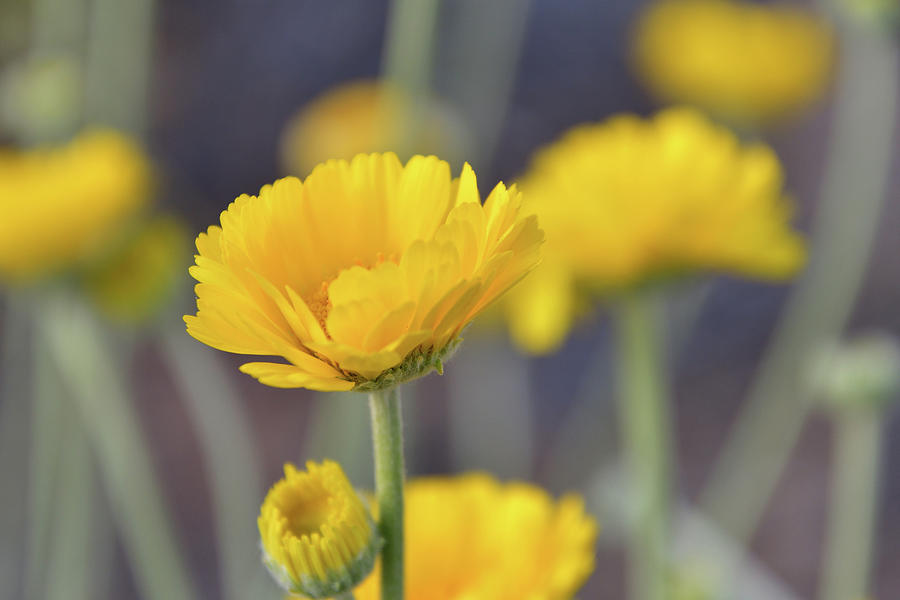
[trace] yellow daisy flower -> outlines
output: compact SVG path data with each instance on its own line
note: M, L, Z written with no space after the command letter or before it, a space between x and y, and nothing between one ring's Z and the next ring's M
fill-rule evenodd
M551 351L561 343L579 312L585 311L595 297L617 293L652 280L703 271L723 271L760 279L781 279L791 276L804 263L804 242L790 229L791 208L782 191L783 177L778 158L763 144L742 145L734 135L690 109L669 109L646 121L634 116L617 116L603 123L578 126L538 153L521 184L526 201L525 210L537 214L547 235L544 264L508 297L504 305L514 339L529 352Z
M404 128L413 109L412 100L401 90L378 80L358 80L341 84L327 91L302 108L287 124L282 135L281 160L287 173L305 176L319 163L336 158L348 160L360 153L383 152L399 147L405 140ZM413 149L420 153L437 152L455 154L462 147L465 134L464 124L445 106L429 98L425 104L420 128L411 140Z
M289 177L262 188L258 196L239 196L221 216L221 227L213 226L197 238L198 255L190 273L197 279L197 316L185 316L189 334L210 346L234 353L281 356L288 362L251 362L240 369L271 386L364 391L385 388L436 369L455 345L464 326L537 264L542 236L535 217L521 214L519 193L498 183L482 206L473 170L466 164L458 180L451 180L448 164L434 157L413 157L404 167L394 154L359 155L350 162L335 159L317 167L305 181Z
M98 130L85 132L63 147L26 151L0 150L0 281L13 284L28 282L87 262L98 254L116 237L119 228L145 204L149 194L150 167L141 150L130 139L112 131Z
M639 19L634 32L632 53L637 72L651 91L665 102L694 104L740 124L756 125L789 116L810 104L822 95L830 79L834 57L834 34L825 23L799 8L780 4L761 4L728 0L661 0L650 5Z
M314 598L324 598L350 590L372 571L379 546L373 521L362 500L354 490L339 465L327 460L320 465L310 461L305 472L298 471L291 463L284 466L285 476L271 488L262 505L258 522L262 545L264 562L272 575L286 591Z
M544 490L526 483L501 484L487 474L468 474L463 476L423 478L408 483L406 491L405 596L407 600L570 600L593 570L597 532L597 523L585 513L582 498L571 494L555 502ZM357 600L378 600L380 596L379 568L353 591Z

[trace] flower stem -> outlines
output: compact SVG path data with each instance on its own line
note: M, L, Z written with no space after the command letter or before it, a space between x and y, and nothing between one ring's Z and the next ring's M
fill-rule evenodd
M348 591L338 595L335 600L355 600L355 597L352 591Z
M670 496L670 483L668 411L664 388L663 365L663 346L660 339L659 310L656 299L643 293L636 293L622 300L615 314L619 358L618 363L618 391L621 429L630 475L634 513L629 529L630 591L631 597L638 600L659 600L667 597L665 579Z
M414 149L414 142L422 123L426 97L430 87L435 42L434 37L440 0L393 0L391 4L383 64L384 78L408 94L411 104L402 127L397 153L405 159Z
M154 472L141 424L122 374L125 370L107 344L105 333L93 314L78 298L53 294L43 303L38 334L59 373L61 382L70 393L97 461L99 474L109 496L112 515L121 533L124 549L134 570L135 582L142 597L151 600L188 600L196 597L190 577L181 558L181 552L165 505L163 491Z
M404 481L405 475L400 394L396 388L371 392L370 400L375 469L376 492L379 515L379 531L384 543L381 553L382 583L381 600L402 600L404 588L403 568L404 564Z
M866 597L869 591L868 587L878 484L879 454L883 435L882 414L876 410L844 410L836 415L834 422L836 436L833 463L826 552L820 587L823 600L840 600Z

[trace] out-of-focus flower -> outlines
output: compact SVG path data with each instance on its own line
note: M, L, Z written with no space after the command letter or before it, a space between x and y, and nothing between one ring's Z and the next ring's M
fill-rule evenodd
M648 120L628 115L614 117L603 123L578 126L538 153L521 183L526 211L537 214L547 235L544 263L503 302L514 339L529 352L549 352L561 343L579 312L587 309L595 297L615 294L655 280L706 271L723 271L760 279L784 279L794 274L804 261L804 243L789 227L791 210L782 190L782 171L776 155L763 144L742 145L727 129L712 124L702 114L690 109L669 109Z
M0 150L0 282L15 284L27 282L84 264L102 253L118 234L119 229L145 204L149 194L150 166L145 156L133 141L113 131L98 130L83 133L65 146L27 151Z
M360 153L384 152L396 149L407 139L406 126L413 107L413 100L400 89L383 82L372 80L360 80L341 84L327 91L302 108L286 126L282 135L281 160L287 173L304 177L318 164L330 159L350 159ZM411 137L411 151L422 154L439 153L444 156L457 154L465 139L465 127L447 107L429 98L425 105L417 108L423 112L417 130Z
M88 294L103 312L117 321L133 323L138 323L152 317L171 297L182 274L183 260L188 254L188 235L185 225L173 216L161 216L140 223L135 231L84 274L83 283Z
M286 591L312 598L325 598L348 591L361 582L372 571L379 546L374 523L362 500L353 488L339 465L331 461L325 461L320 465L309 461L305 472L298 471L291 463L284 466L285 476L272 487L262 505L258 522L265 564L273 576Z
M413 157L404 167L393 153L356 156L352 162L333 160L317 167L305 181L289 177L262 188L258 196L240 196L221 216L221 227L213 226L197 238L198 255L190 273L197 279L198 315L185 317L189 334L210 346L234 353L281 356L288 362L252 362L240 369L271 386L363 391L385 388L442 367L441 361L453 348L463 327L537 264L543 235L534 216L521 215L519 193L498 183L482 206L473 170L466 164L459 179L452 181L448 164L434 157Z
M730 0L661 0L650 5L640 18L634 31L632 55L637 72L650 90L665 102L694 104L741 125L757 125L787 117L812 103L822 95L830 79L834 57L834 36L832 30L822 21L799 8L780 4L760 4Z
M585 513L582 499L574 494L555 501L543 490L526 483L501 484L486 474L469 474L464 476L424 478L407 483L405 527L406 542L405 563L405 597L409 600L518 600L532 598L547 600L569 600L593 571L597 523ZM380 569L376 569L354 592L356 600L376 600L380 598Z

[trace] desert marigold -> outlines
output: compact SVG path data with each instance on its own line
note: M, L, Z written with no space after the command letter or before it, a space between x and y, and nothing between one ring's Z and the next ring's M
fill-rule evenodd
M363 580L373 569L379 546L374 523L363 501L353 488L339 465L331 461L321 463L307 462L307 471L298 471L291 463L284 466L285 477L273 486L263 502L258 520L264 562L272 575L286 591L312 598L325 598L348 591Z
M653 280L705 271L723 271L761 279L788 278L803 264L804 242L790 229L791 208L782 191L783 175L778 159L769 148L761 144L742 145L733 134L690 109L669 109L648 120L629 115L615 117L603 123L578 126L538 153L521 183L527 212L537 213L547 237L544 263L503 302L514 339L527 350L537 353L552 350L562 341L579 312L587 309L596 297L615 294Z
M262 188L258 196L239 196L221 216L221 226L212 226L198 237L196 264L190 271L197 280L197 316L185 316L189 335L215 348L236 353L281 356L287 362L251 362L240 368L269 386L368 391L391 386L441 367L441 359L454 347L464 326L537 264L543 235L534 216L522 215L518 190L497 184L482 206L473 170L466 164L458 180L451 180L448 164L434 157L415 156L404 167L393 153L356 156L351 162L336 160L318 166L305 181L289 177Z
M136 144L122 135L107 129L84 132L65 146L24 151L0 150L0 281L13 284L28 282L72 267L81 266L103 252L105 248L118 234L118 229L146 203L149 193L150 169L148 161Z
M361 153L382 152L398 148L405 139L404 127L413 108L411 99L401 90L379 80L357 80L344 83L326 91L302 108L284 128L281 144L281 162L288 173L305 176L318 164L329 159L350 159ZM462 145L465 134L464 124L445 106L434 99L426 99L421 124L411 142L412 148L419 153L437 152L455 154Z
M556 501L543 490L527 483L500 483L487 474L474 473L455 477L433 477L414 480L407 484L405 526L405 599L412 600L518 600L526 599L570 600L593 571L598 528L594 519L585 513L583 500L577 495L568 495ZM380 569L376 569L354 592L356 600L378 600L380 596Z
M799 8L781 4L761 4L731 0L661 0L651 4L641 16L634 31L632 53L636 70L649 89L665 102L694 104L741 125L758 125L789 116L813 102L822 95L830 79L834 52L834 34L824 22Z

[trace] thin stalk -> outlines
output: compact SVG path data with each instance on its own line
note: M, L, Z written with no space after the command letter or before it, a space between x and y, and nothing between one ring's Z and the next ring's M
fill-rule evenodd
M383 72L386 80L407 94L411 102L410 110L401 126L397 152L401 156L408 156L414 149L414 142L424 119L425 103L430 86L435 46L435 33L440 4L440 0L392 0L387 31L387 39L383 57Z
M22 551L25 529L23 515L26 509L26 491L28 484L28 464L24 457L28 456L28 425L31 405L26 384L29 367L27 358L31 350L30 315L27 306L27 299L19 296L11 296L7 299L2 331L2 347L0 351L0 482L0 505L3 509L0 513L0 598L21 597L21 577L24 570Z
M63 409L64 422L71 424L62 432L64 451L61 456L58 483L59 491L55 499L53 526L53 538L48 555L48 563L42 571L42 576L47 582L47 598L65 598L69 600L87 600L100 597L93 588L95 560L92 536L96 514L94 508L97 501L97 491L94 467L85 433L74 409L70 404Z
M633 493L631 500L634 505L633 520L629 526L630 595L637 600L661 600L667 598L666 579L671 495L669 414L664 381L664 346L660 324L661 312L656 298L642 293L635 293L621 301L616 310L615 319L619 357L618 363L619 409L623 439Z
M835 442L824 567L821 571L820 596L823 600L842 600L868 597L873 543L873 530L877 505L880 451L883 435L882 414L874 410L846 410L834 416Z
M26 544L24 590L23 596L26 600L46 597L46 580L44 573L47 564L51 540L53 505L56 496L60 457L62 452L60 441L63 432L64 414L62 400L63 392L47 346L38 339L33 343L34 357L32 368L32 416Z
M335 600L355 600L355 597L352 591L348 591L338 595Z
M89 32L86 73L85 120L90 123L100 123L139 135L145 133L146 125L154 24L154 0L92 0L89 15Z
M831 139L821 200L814 229L810 263L793 290L759 374L700 500L701 509L739 542L746 543L756 529L765 508L803 426L811 404L811 391L807 383L810 361L816 350L839 335L850 313L860 287L886 198L897 105L900 62L896 46L889 40L845 26L840 42L843 53L835 103Z
M263 597L269 583L265 570L258 567L258 536L255 519L263 492L263 485L259 475L261 462L242 402L228 384L229 374L224 372L214 355L180 330L167 330L158 337L160 344L197 434L210 477L220 560L220 573L224 599L235 600L251 597Z
M404 595L404 485L405 475L400 395L397 387L370 393L370 403L375 470L376 492L379 513L378 528L384 544L381 553L381 600L402 600Z
M197 597L185 568L164 502L162 491L153 471L145 438L121 373L125 370L104 342L104 334L95 318L78 298L60 295L50 297L42 307L39 334L45 342L85 426L92 449L97 459L101 478L108 494L114 519L121 534L124 547L134 571L137 586L141 596L150 600L190 600Z

